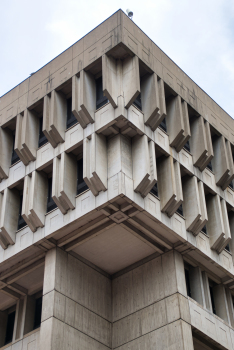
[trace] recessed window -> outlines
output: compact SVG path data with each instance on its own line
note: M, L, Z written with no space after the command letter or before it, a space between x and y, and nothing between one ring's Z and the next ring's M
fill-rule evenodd
M133 103L138 109L142 110L141 96L141 92L137 97Z
M107 97L103 95L102 79L102 75L100 78L96 79L96 109L98 109L108 103L108 101Z
M182 203L177 210L176 212L182 216L183 216L183 208Z
M38 298L37 298L35 302L35 310L34 321L34 325L33 330L34 330L40 327L41 321L42 305L42 296Z
M83 178L83 158L82 158L77 161L77 194L81 194L83 192L88 189L88 187Z
M212 163L210 161L207 166L207 168L211 170L212 171L213 170L212 167Z
M6 333L5 340L5 344L3 345L6 345L12 342L13 336L14 327L15 319L15 311L9 313L7 319Z
M153 187L150 192L151 193L158 197L158 189L157 182Z
M20 159L14 148L15 148L15 135L13 135L13 148L12 152L11 165L15 164L16 162L20 161Z
M167 132L166 119L165 117L161 123L160 123L159 127L165 131L166 132Z
M213 289L215 285L215 283L213 281L209 280L209 288L211 300L211 305L213 313L216 315L216 311L215 302Z
M186 284L187 294L190 298L191 296L191 286L190 281L189 268L185 268L185 276Z
M207 235L207 231L206 224L202 229L201 231Z
M47 205L47 213L51 211L56 208L57 208L57 206L52 197L52 177L48 179L48 188Z
M41 118L43 117L39 118L39 137L38 146L39 148L48 142L48 141L42 130L43 126L43 118Z
M190 152L190 146L189 141L187 141L184 146L185 149L189 152Z
M66 125L67 129L76 124L77 124L77 120L75 116L73 115L72 110L72 98L68 98L70 99L67 99L67 120Z
M20 204L19 211L18 226L18 230L26 226L27 225L21 214L22 213L22 209L23 195L20 195Z
M230 252L230 245L228 243L227 246L226 245L225 250L228 250L226 251Z

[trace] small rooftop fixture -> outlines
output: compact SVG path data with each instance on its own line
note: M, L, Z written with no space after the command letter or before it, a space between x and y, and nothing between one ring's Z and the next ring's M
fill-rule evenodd
M132 19L133 15L133 12L129 9L127 9L126 12L129 18Z

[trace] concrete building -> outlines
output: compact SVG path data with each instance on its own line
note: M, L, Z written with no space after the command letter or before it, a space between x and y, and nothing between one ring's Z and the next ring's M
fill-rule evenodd
M100 350L116 349L121 350L185 350L234 349L234 265L234 192L233 187L234 121L136 26L120 9L104 22L68 49L2 97L0 103L0 348L10 350L61 350L65 349Z

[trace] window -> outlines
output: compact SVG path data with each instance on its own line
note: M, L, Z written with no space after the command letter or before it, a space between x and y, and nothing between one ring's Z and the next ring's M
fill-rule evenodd
M229 185L230 188L233 189L234 189L233 182L232 180L231 183Z
M42 296L38 298L37 298L35 302L35 308L34 323L33 330L34 330L40 327L41 321L42 305Z
M7 319L7 325L6 329L5 344L3 345L6 345L12 342L14 328L15 316L15 311L14 311L10 313L9 312Z
M215 283L213 281L209 280L209 288L211 300L211 305L213 313L216 315L215 301L214 296L213 287L214 289Z
M103 95L102 78L101 76L100 78L96 79L96 109L98 109L108 103L108 99Z
M230 252L230 245L228 243L227 246L226 245L225 250L228 250L226 251Z
M207 231L206 224L202 229L201 231L207 235Z
M48 179L48 189L47 206L47 213L51 211L57 207L57 206L54 201L52 197L52 177Z
M157 182L153 187L150 192L151 193L158 197L158 191Z
M77 194L81 194L83 192L88 189L88 187L83 178L83 158L82 158L77 161Z
M183 216L183 208L182 203L177 210L176 212L182 216Z
M77 120L75 116L73 115L72 110L72 98L68 98L70 99L67 99L67 120L66 125L67 129L76 124L77 122Z
M40 147L47 143L48 141L42 130L43 126L43 120L42 116L39 120L39 136L38 147Z
M23 195L20 195L20 204L19 211L18 226L18 230L26 226L27 225L21 214L22 213L22 209Z
M189 141L187 141L184 146L185 149L190 152L190 146Z
M186 284L187 294L190 298L191 296L191 286L190 281L189 268L187 267L185 267L185 276Z
M137 97L133 103L138 109L142 110L141 96L141 92Z
M212 172L212 165L210 161L209 164L208 163L207 168L211 170Z
M11 165L15 164L16 162L20 161L20 159L16 152L14 148L15 148L15 135L13 135L13 148L12 152Z
M166 132L167 132L166 119L165 117L161 123L160 123L159 127L165 131Z

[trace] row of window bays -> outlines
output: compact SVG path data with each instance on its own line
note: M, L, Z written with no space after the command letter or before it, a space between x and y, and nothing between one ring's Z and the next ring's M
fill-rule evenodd
M32 295L27 295L24 299L20 299L17 303L8 308L4 310L0 311L0 318L1 316L0 325L0 348L18 340L20 340L20 337L28 334L33 331L38 329L41 325L42 303L42 290ZM24 313L19 311L19 310L25 306L25 317ZM20 328L24 329L22 335L20 335ZM24 302L27 305L23 306ZM22 322L24 323L22 326Z
M58 88L58 93L61 94L66 101L67 108L66 109L66 115L64 115L64 120L66 120L66 128L68 129L74 126L78 122L72 111L72 82L70 80ZM188 104L188 113L191 132L191 136L184 136L183 148L190 153L194 151L199 141L197 129L194 133L196 133L196 143L192 142L192 150L191 147L191 140L195 137L192 133L194 121L201 116ZM43 100L40 100L30 107L31 111L38 117L38 149L48 142L46 137L43 132ZM106 96L104 96L103 91L102 77L99 72L95 81L96 83L96 108L97 110L109 102ZM205 164L207 168L215 173L217 170L217 161L214 163L213 150L205 157L200 157L194 164L200 168L200 170L204 170L202 164ZM4 129L9 129L13 136L12 154L11 161L12 165L20 160L19 153L15 149L15 140L16 118L14 118L8 123L4 125ZM176 93L165 83L163 83L165 100L165 108L167 113L172 100L176 98ZM209 125L209 132L211 136L211 141L216 150L220 147L216 145L218 140L222 136L213 126ZM229 164L231 168L231 175L228 179L228 185L233 189L233 185L232 181L234 176L233 167L233 162L234 148L232 144L230 144L231 150L231 164ZM144 113L142 109L141 92L133 103L133 105ZM160 123L159 126L164 132L168 132L167 123L167 115ZM225 175L219 184L221 187L226 186ZM207 164L205 160L209 158L209 162ZM205 143L210 143L207 139ZM204 124L208 124L205 120ZM224 171L226 171L225 167Z
M188 263L189 262L184 262L185 272L185 279L186 283L187 295L213 314L218 316L234 328L234 294L230 288L226 285L222 284L217 280L208 272L204 271L198 266L194 266Z

